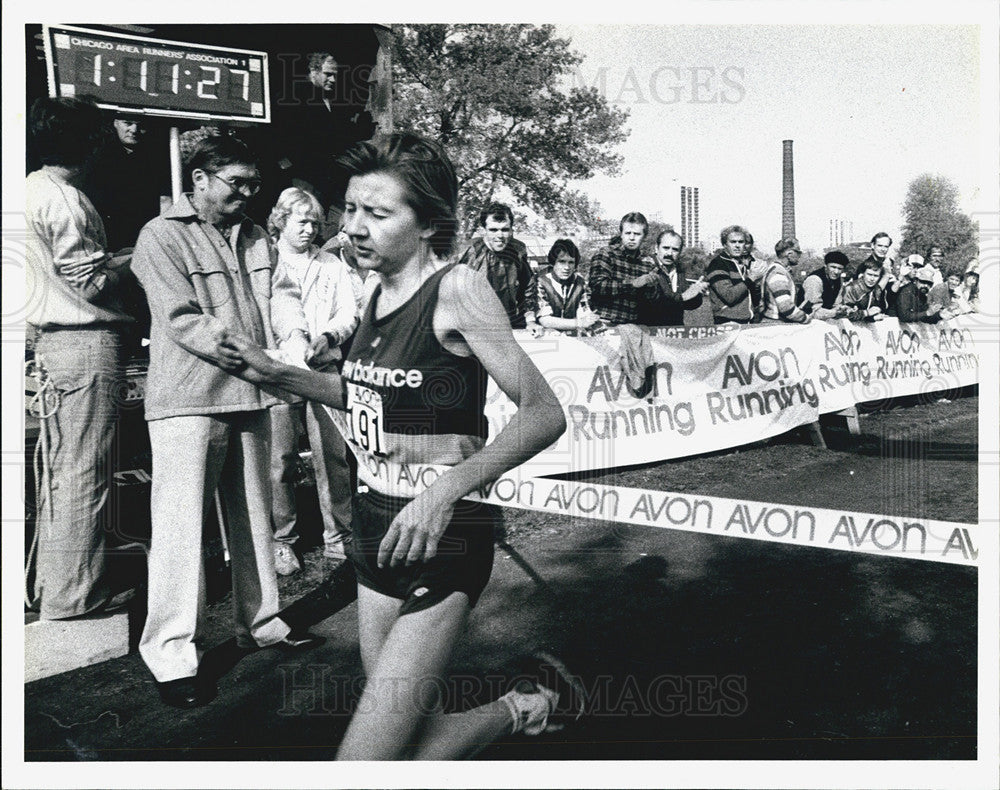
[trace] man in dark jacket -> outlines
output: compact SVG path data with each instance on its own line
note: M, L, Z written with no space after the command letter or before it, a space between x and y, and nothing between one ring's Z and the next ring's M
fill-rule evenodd
M500 203L491 203L480 212L479 223L482 230L482 237L474 239L459 260L474 270L484 270L488 280L507 312L512 328L526 328L526 313L534 319L535 306L529 287L533 273L527 259L527 249L523 243L513 237L513 212L507 205ZM532 320L532 330L536 326Z
M272 123L250 135L250 140L259 139L257 148L265 151L264 192L248 206L248 214L263 225L280 192L287 187L296 186L314 194L326 212L342 187L334 164L336 157L358 142L370 138L375 131L372 115L364 108L368 97L367 86L359 86L355 80L344 79L345 67L330 51L314 51L305 56L307 67L306 80L290 69L286 69L286 80L292 78L281 87L285 94L273 109ZM337 228L327 228L327 235L333 235Z
M659 233L654 250L654 268L657 278L652 285L643 291L640 307L640 323L649 326L683 326L685 310L698 308L702 302L702 296L708 289L708 284L702 277L689 285L684 269L678 261L683 245L683 237L670 227Z
M935 270L932 266L926 265L912 272L909 282L898 290L895 305L895 313L900 322L914 322L937 323L941 318L940 313L941 305L928 305L928 294L935 281Z
M101 215L107 235L109 250L116 251L134 247L140 230L145 223L160 213L163 202L169 204L171 191L168 153L165 145L160 150L152 150L146 138L145 120L134 116L118 115L112 122L114 134L96 153L84 189Z
M803 282L804 299L801 307L807 313L818 319L830 319L837 318L844 314L845 308L837 306L837 298L843 284L843 275L850 262L847 256L839 250L832 250L824 255L824 266L812 272Z
M716 324L732 322L747 324L753 320L759 293L748 275L748 265L754 259L746 257L749 235L746 229L738 225L732 225L723 229L719 235L724 250L710 262L706 270L706 275L709 285L709 294Z

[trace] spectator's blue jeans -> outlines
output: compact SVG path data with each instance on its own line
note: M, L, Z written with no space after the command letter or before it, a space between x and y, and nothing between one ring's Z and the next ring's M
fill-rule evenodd
M104 530L113 528L107 504L112 471L110 456L119 404L123 391L122 356L123 338L118 329L42 330L35 346L36 360L41 364L58 394L58 409L39 426L45 434L45 456L36 521L38 548L34 597L42 619L63 619L85 614L105 604L112 594L104 577Z

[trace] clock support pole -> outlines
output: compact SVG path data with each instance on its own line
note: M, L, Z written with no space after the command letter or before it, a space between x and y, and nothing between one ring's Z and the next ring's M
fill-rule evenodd
M173 125L170 129L169 148L172 192L172 196L174 203L178 201L181 195L182 189L182 179L180 141L180 129Z

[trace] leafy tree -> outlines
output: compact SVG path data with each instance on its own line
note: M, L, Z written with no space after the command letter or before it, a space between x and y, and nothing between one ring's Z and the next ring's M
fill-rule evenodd
M903 256L914 253L924 255L931 244L941 246L945 256L945 266L963 268L972 259L978 255L978 225L958 208L958 188L947 178L924 173L910 183L903 207L904 220L903 237L900 252Z
M596 88L566 87L573 69L583 60L566 39L555 37L553 25L430 24L394 26L394 115L397 128L429 135L444 145L457 168L460 190L460 220L465 231L472 230L480 208L493 199L511 198L555 223L577 223L593 228L598 210L582 193L567 187L570 180L585 180L598 173L619 174L622 158L614 149L627 138L627 112L610 106Z

